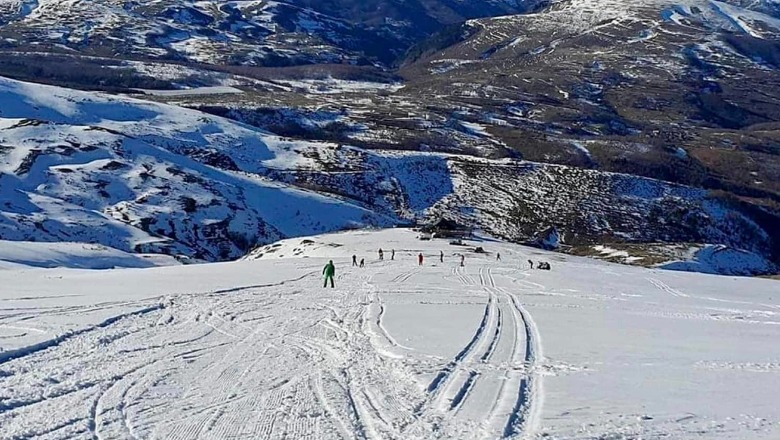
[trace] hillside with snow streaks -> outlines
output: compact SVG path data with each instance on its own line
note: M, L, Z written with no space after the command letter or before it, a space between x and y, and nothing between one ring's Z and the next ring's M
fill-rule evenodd
M0 83L0 98L9 104L0 109L0 238L7 240L97 243L126 252L163 253L198 260L218 261L240 257L254 247L284 238L365 226L386 226L446 217L511 240L526 241L552 226L561 228L566 245L590 245L619 237L627 242L682 241L718 244L751 252L761 264L752 273L773 272L773 244L769 230L738 209L703 190L633 176L511 159L485 159L457 154L369 150L336 143L288 139L251 126L194 110L128 98L76 91L2 79Z
M265 168L264 162L292 168L307 159L291 151L321 146L289 141L223 119L180 108L133 100L0 80L0 98L5 103L0 112L0 190L2 197L0 236L8 240L75 241L99 243L125 251L179 254L199 259L215 260L239 257L257 243L273 241L283 237L357 226L390 224L392 220L354 203L270 181L257 174Z
M479 0L468 2L433 0L390 3L380 0L318 2L305 0L269 1L186 1L182 0L140 1L113 0L76 2L59 0L22 1L3 0L0 4L0 47L23 44L33 48L59 52L66 48L93 56L104 56L113 52L156 59L181 60L210 64L289 65L320 63L368 64L378 62L389 63L402 54L406 47L449 24L471 18L522 12L534 7L538 1Z
M776 404L780 383L780 310L777 281L713 276L629 267L537 250L494 240L467 241L464 246L451 246L445 240L419 241L412 230L396 229L295 238L267 246L240 262L106 271L55 269L0 269L0 285L17 287L0 290L0 438L91 439L95 438L238 439L278 438L345 439L570 439L643 438L771 440L780 435L780 409ZM336 288L322 289L322 266L329 260L336 262ZM552 271L530 270L528 260L551 262ZM350 266L352 254L367 260L366 268ZM417 253L425 254L424 266L417 266ZM385 251L385 260L376 258L380 245Z

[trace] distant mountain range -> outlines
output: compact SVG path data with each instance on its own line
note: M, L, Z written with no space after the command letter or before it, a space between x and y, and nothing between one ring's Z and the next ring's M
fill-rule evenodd
M67 87L127 94L146 102L60 89L56 92L4 80L1 139L5 162L0 191L14 203L3 208L1 239L97 241L126 251L159 251L210 260L236 258L253 246L283 237L361 225L390 225L441 217L452 218L514 241L534 241L552 226L560 233L566 251L610 257L593 246L611 244L651 265L681 256L677 249L723 249L704 246L719 245L761 256L769 267L780 260L780 5L769 1L661 1L576 0L553 2L425 0L184 2L168 0L153 2L40 1L0 1L0 76ZM338 213L322 222L316 214L327 210L305 201L312 199ZM118 233L75 228L77 224L102 224ZM61 219L55 228L40 222L47 218ZM5 106L5 102L33 102L25 106Z

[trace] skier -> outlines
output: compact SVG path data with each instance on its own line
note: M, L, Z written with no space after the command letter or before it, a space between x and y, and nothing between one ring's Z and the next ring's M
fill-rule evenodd
M444 254L443 251L440 251L440 262L443 263Z
M364 264L364 260L363 257L360 261L359 267L362 268L363 268L365 263Z
M395 260L394 259L395 252L394 249L391 249L391 260Z
M422 253L419 253L418 256L418 265L421 266L423 265L423 262L424 258Z
M353 267L358 265L356 255L353 255L352 258L352 265Z
M465 266L465 255L463 254L461 254L461 259L460 266L463 267Z
M499 253L497 253L497 261L501 261L501 254Z
M328 264L324 267L323 271L324 279L325 279L323 288L327 286L329 280L332 288L334 288L334 282L335 268L334 264L331 259Z
M530 264L530 268L533 269L534 269L534 265L533 261L529 259L528 262Z
M379 260L383 260L383 256L384 254L382 249L381 248L378 250Z

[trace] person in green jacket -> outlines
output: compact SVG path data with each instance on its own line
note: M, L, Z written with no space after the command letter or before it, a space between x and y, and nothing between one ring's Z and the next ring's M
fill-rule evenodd
M335 267L331 259L328 264L323 268L323 273L325 280L323 287L327 287L328 281L330 279L331 288L334 288L334 283Z

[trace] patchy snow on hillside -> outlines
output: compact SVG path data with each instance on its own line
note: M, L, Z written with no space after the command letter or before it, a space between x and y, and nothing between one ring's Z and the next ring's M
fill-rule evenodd
M709 245L693 248L686 259L662 264L660 268L671 270L717 274L749 276L756 273L763 273L768 271L766 259L751 252L735 249L722 245Z
M163 96L169 97L174 96L212 95L235 94L245 93L243 91L234 87L226 86L209 86L207 87L200 87L171 90L163 90L141 89L138 90L148 95Z
M276 82L296 89L305 93L318 94L366 93L367 92L394 92L400 90L405 85L396 83L384 83L365 81L358 81L344 80L333 78L325 79L284 80L277 80Z
M179 254L198 260L222 261L241 257L258 244L267 244L283 238L365 227L381 227L447 218L523 243L551 226L557 227L561 238L573 235L599 242L604 237L619 237L632 242L680 242L717 243L769 256L768 232L725 203L711 197L707 191L629 175L613 174L574 167L426 151L367 150L335 142L306 141L277 136L249 125L189 109L123 97L77 91L0 79L0 98L9 103L0 110L0 239L25 241L98 243L125 252ZM490 115L462 110L445 122L465 140L478 140L471 152L489 154L500 141L492 138L485 123L467 122L475 119L500 126ZM270 111L268 118L285 122L297 117L296 125L316 129L331 123L345 125L349 112L323 109L306 112ZM591 144L583 143L585 157Z
M286 140L239 123L187 109L136 100L0 79L0 100L5 103L0 110L0 235L3 239L37 241L72 241L98 243L127 252L177 253L208 260L238 258L258 242L271 242L288 236L303 235L365 225L390 225L393 219L346 200L276 182L262 176L272 166L295 168L308 160L303 152L327 149L330 145Z
M0 294L0 437L67 439L116 438L235 438L534 439L656 438L769 440L780 437L780 408L776 403L780 385L780 300L777 281L715 276L630 267L551 253L492 240L468 241L465 246L452 246L441 240L419 241L412 230L358 231L292 239L267 247L242 262L103 271L60 269L0 270ZM336 263L335 288L322 288L322 268L329 259ZM529 270L528 260L551 262L551 271ZM367 261L365 269L351 266L352 254ZM485 248L485 255L474 252L475 245Z

